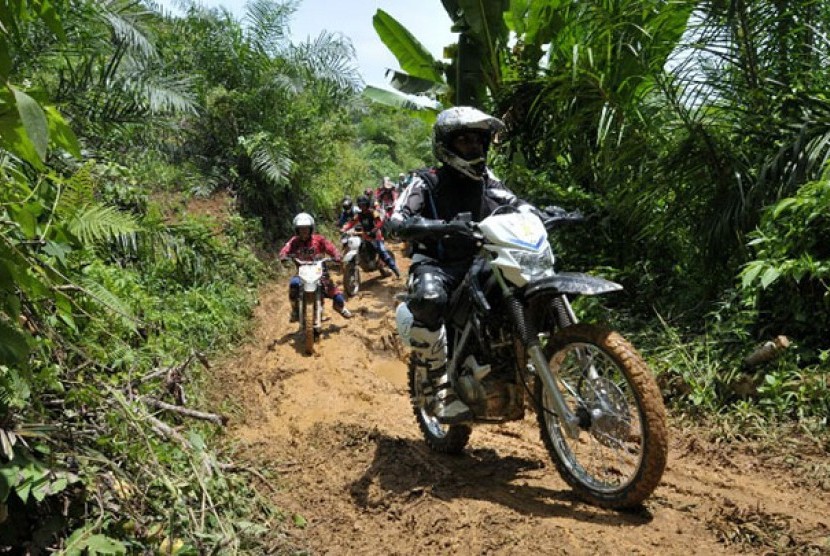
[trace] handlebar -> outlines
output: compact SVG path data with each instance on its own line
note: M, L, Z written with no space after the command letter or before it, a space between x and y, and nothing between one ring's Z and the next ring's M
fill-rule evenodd
M433 220L415 216L402 226L399 235L404 238L411 239L440 236L450 236L465 237L477 240L484 239L478 228L478 223L471 220L468 213L463 213L456 218L450 221ZM560 207L549 206L542 210L531 207L530 211L540 218L548 231L561 224L580 222L586 219L579 210L569 212ZM500 207L515 212L522 212L515 207Z
M290 257L291 261L298 265L308 265L313 264L320 263L324 264L328 262L335 261L335 259L331 257L327 257L320 259L315 260L311 260L301 259L297 257Z

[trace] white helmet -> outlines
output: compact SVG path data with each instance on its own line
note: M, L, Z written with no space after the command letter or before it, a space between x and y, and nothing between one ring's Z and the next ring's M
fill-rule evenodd
M438 114L436 121L433 127L433 154L440 161L472 179L479 179L484 176L487 150L494 134L505 127L502 121L475 108L466 106L459 106L447 109ZM450 144L455 135L465 131L478 131L486 135L484 151L484 156L471 160L466 160L451 150Z
M299 227L310 227L313 231L315 223L313 218L310 214L302 212L296 215L293 220L293 224L295 232L299 233L298 230Z

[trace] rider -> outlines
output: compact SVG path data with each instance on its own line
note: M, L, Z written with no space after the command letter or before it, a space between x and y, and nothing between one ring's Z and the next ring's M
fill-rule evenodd
M433 153L442 166L419 170L401 195L386 227L398 232L401 238L410 240L413 254L409 275L409 294L407 306L413 317L410 340L416 362L426 367L433 389L433 411L438 421L447 424L462 422L472 418L472 411L455 393L447 368L447 343L444 319L451 293L460 283L471 264L477 250L472 239L444 238L429 233L429 226L437 221L449 221L461 213L471 212L473 221L480 221L501 205L533 208L519 199L498 180L486 165L486 156L494 135L505 126L502 121L472 107L460 106L440 112L433 127Z
M314 232L314 219L309 213L298 213L293 220L293 225L296 233L282 248L279 253L279 261L284 261L290 257L302 260L312 260L328 256L332 257L338 264L341 260L340 255L333 243L323 236ZM345 298L325 270L322 280L325 297L333 299L334 309L347 319L352 318L352 314L345 306ZM292 310L290 321L294 322L299 319L299 299L301 284L301 278L297 275L293 275L289 283L289 298L291 302Z
M345 223L352 219L358 211L356 207L354 207L352 200L350 196L346 195L343 199L341 205L342 209L340 214L338 218L338 227L342 227Z
M406 187L408 185L409 181L406 174L401 172L398 176L398 180L395 186L398 193L402 192Z
M372 207L369 199L364 195L357 197L357 204L360 211L355 216L352 220L346 223L341 229L342 232L346 232L355 226L360 225L362 230L362 236L364 240L372 242L382 261L399 279L400 273L394 260L386 249L382 232L382 228L384 221L380 214L376 209Z
M376 207L374 208L379 208L377 200L375 197L375 191L370 186L364 190L363 194L368 200L371 206Z
M376 192L376 197L377 203L383 212L385 218L387 209L393 207L397 199L398 195L392 182L388 177L384 177L381 185Z

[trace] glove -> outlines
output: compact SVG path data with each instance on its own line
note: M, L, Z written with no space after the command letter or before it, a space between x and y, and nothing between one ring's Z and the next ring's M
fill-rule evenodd
M438 235L446 230L446 224L443 220L428 219L418 216L414 216L403 222L398 231L398 235L404 240L417 239Z

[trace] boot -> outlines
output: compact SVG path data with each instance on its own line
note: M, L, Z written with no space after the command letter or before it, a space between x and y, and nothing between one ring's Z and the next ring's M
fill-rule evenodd
M291 299L291 307L290 322L297 322L299 319L299 303L297 299Z
M401 275L400 274L399 268L398 270L397 266L392 266L391 269L394 274L396 278L400 279Z
M450 378L446 369L447 355L446 331L444 325L435 331L419 326L413 325L410 330L410 342L413 349L413 355L417 356L427 368L427 372L431 385L430 390L424 392L427 396L434 415L441 424L453 424L471 420L473 416L471 409L462 401L458 397L452 387Z
M434 394L432 404L432 411L436 419L442 424L450 425L472 420L474 416L471 409L459 398L452 386L449 375L444 367L440 369L429 371L428 375L432 383Z
M353 313L350 311L345 307L343 307L343 308L339 310L339 312L343 317L347 319L351 319L353 317Z

